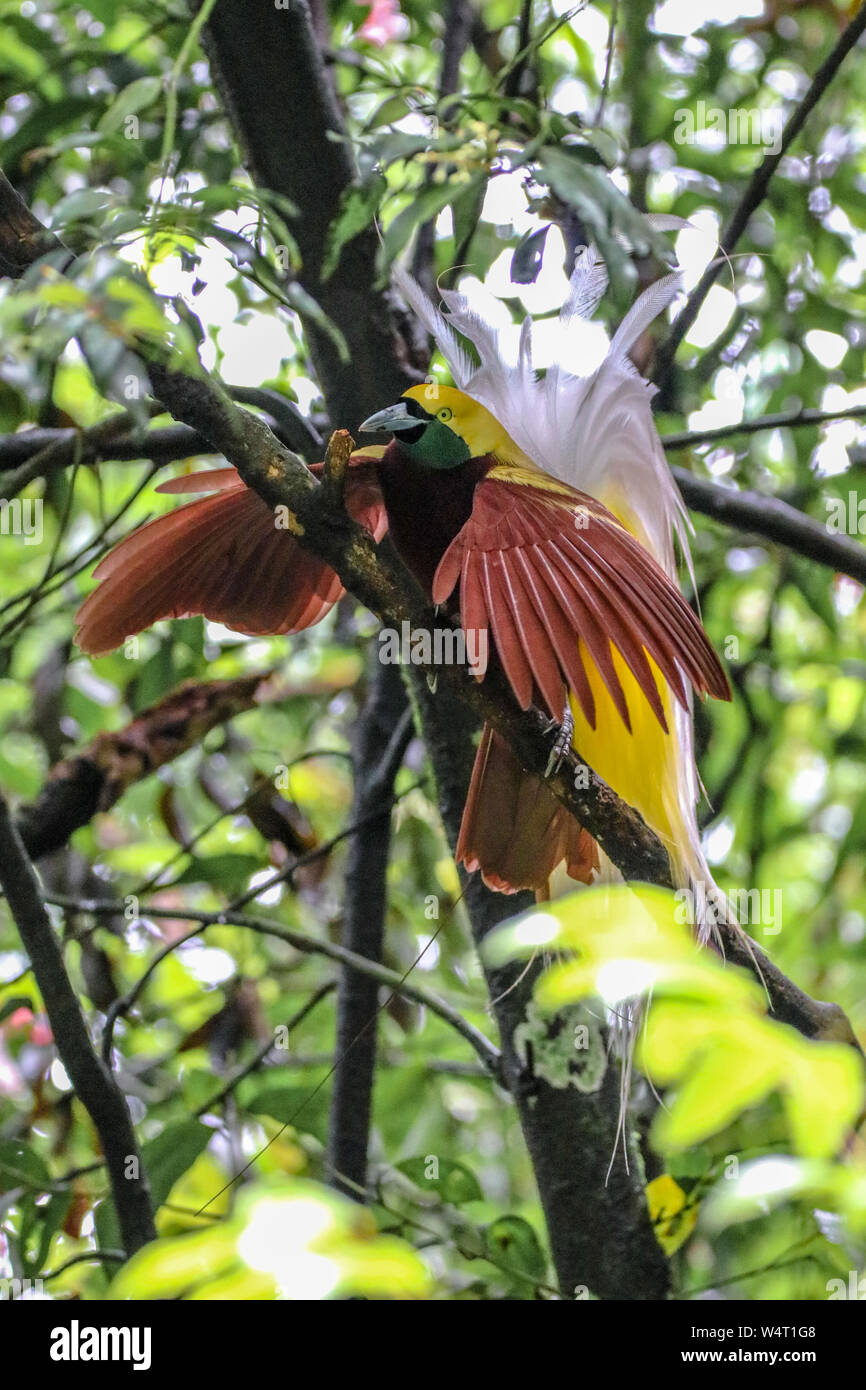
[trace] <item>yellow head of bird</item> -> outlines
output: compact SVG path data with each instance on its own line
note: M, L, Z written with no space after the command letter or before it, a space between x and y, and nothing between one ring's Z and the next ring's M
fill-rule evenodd
M390 431L398 437L402 448L417 462L434 469L451 469L470 459L492 454L500 458L512 458L517 451L503 427L485 407L455 387L429 383L409 388L397 404L370 417L361 426L362 431Z

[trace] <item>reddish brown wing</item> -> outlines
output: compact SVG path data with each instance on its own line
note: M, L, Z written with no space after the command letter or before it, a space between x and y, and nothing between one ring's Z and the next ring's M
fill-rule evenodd
M518 482L514 469L494 470L476 487L471 517L449 547L438 566L433 587L433 601L443 603L459 583L462 626L489 631L520 706L527 708L537 691L554 718L561 719L567 686L574 692L589 723L595 725L595 707L584 664L586 657L596 666L627 728L631 725L625 696L612 659L611 646L620 652L664 729L665 715L648 653L682 705L688 704L684 677L700 693L730 699L728 681L695 613L652 557L604 507L589 496L554 482L539 484L528 471Z
M203 492L210 494L140 528L111 551L94 570L100 584L78 611L76 640L81 649L93 655L103 655L160 619L201 615L241 632L256 636L299 631L321 620L344 592L338 577L330 567L301 547L286 529L276 529L274 511L241 481L234 469L224 468L172 480L157 490L174 493ZM353 460L346 478L345 501L349 513L379 540L387 528L387 519L373 461Z

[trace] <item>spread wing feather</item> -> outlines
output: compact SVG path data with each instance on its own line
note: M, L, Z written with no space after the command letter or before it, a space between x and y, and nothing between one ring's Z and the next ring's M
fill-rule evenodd
M618 650L665 731L667 723L651 659L684 708L688 705L687 681L700 693L729 698L727 679L692 609L655 560L599 502L559 483L539 483L537 474L494 468L476 488L471 516L443 556L434 578L433 601L443 603L459 583L463 626L489 631L518 702L525 708L539 697L554 718L561 719L563 682L573 690L588 721L595 727L595 709L583 662L584 653L594 663L627 729L631 727L628 704L613 661L612 647Z
M78 611L76 639L82 650L101 656L160 619L200 615L252 636L297 632L320 621L341 596L344 588L334 570L303 548L288 531L276 528L273 510L244 484L233 468L224 468L172 480L158 489L170 493L205 493L209 494L141 527L112 550L94 570L100 583ZM353 463L347 475L345 497L349 513L379 540L388 524L375 470L361 460Z

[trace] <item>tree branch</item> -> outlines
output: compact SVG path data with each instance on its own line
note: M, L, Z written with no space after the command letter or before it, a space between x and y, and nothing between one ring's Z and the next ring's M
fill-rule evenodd
M65 967L60 947L44 906L35 872L30 864L4 798L0 794L0 880L43 999L59 1055L76 1093L93 1121L105 1159L124 1246L128 1256L156 1237L149 1187L126 1103L113 1077L94 1052L80 1006Z
M18 810L17 829L28 852L34 859L59 849L77 829L89 823L95 814L109 810L130 786L198 744L208 731L258 704L269 673L223 681L185 682L156 704L143 711L121 730L101 733L81 751L55 765L35 802Z
M11 470L0 475L3 496L10 499L37 477L47 477L60 468L104 461L135 461L149 458L155 462L168 462L210 452L210 444L193 431L181 425L144 431L130 428L129 416L123 411L88 429L33 428L10 435L0 436L0 470ZM273 399L277 393L263 389L228 386L230 398L260 407L271 416L273 431L287 447L299 453L309 462L319 461L323 447L322 440L315 429L287 399L279 407Z
M158 952L137 982L123 998L119 1012L128 1012L163 959L191 939L212 926L237 926L283 941L304 954L322 955L372 979L382 985L424 1007L447 1023L467 1041L496 1080L501 1080L499 1051L490 1040L463 1017L457 1009L442 997L402 976L398 972L360 956L329 940L317 938L270 920L228 909L223 912L198 912L187 909L160 907L148 904L141 907L143 917L168 918L197 923L193 930L169 943ZM55 895L47 900L65 909L100 916L111 916L124 911L124 904L110 900L91 900Z
M353 749L354 785L351 820L360 826L349 842L341 939L348 950L375 963L382 961L387 903L386 877L391 845L391 816L394 782L414 730L400 668L379 663L374 648L370 654L374 669L369 694L359 718ZM334 1081L331 1099L326 1167L335 1188L355 1197L354 1185L366 1186L368 1145L377 1044L378 981L344 966L339 981Z
M663 447L670 451L700 446L737 436L784 428L806 427L847 420L866 420L866 406L856 406L838 411L813 409L801 409L795 412L781 412L701 431L689 431L660 437Z
M103 457L112 457L115 438L129 436L130 418L126 412L121 412L85 431L36 429L19 437L26 440L29 434L41 437L42 443L29 439L25 461L11 472L4 474L0 483L5 498L11 499L19 494L29 483L42 476L48 476L57 469L85 461L90 462ZM138 458L147 457L139 444L138 452L133 456ZM16 449L14 444L10 452L14 455Z
M850 576L861 583L866 583L866 547L851 537L830 532L826 523L809 516L779 499L752 492L722 487L682 469L673 468L672 472L688 506L723 524L777 543L813 561Z

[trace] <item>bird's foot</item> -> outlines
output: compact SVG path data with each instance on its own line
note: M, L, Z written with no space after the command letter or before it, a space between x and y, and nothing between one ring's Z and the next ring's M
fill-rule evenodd
M546 733L554 733L550 754L544 775L547 780L556 773L571 749L574 730L574 720L570 707L566 703L561 722L551 719L547 726Z

